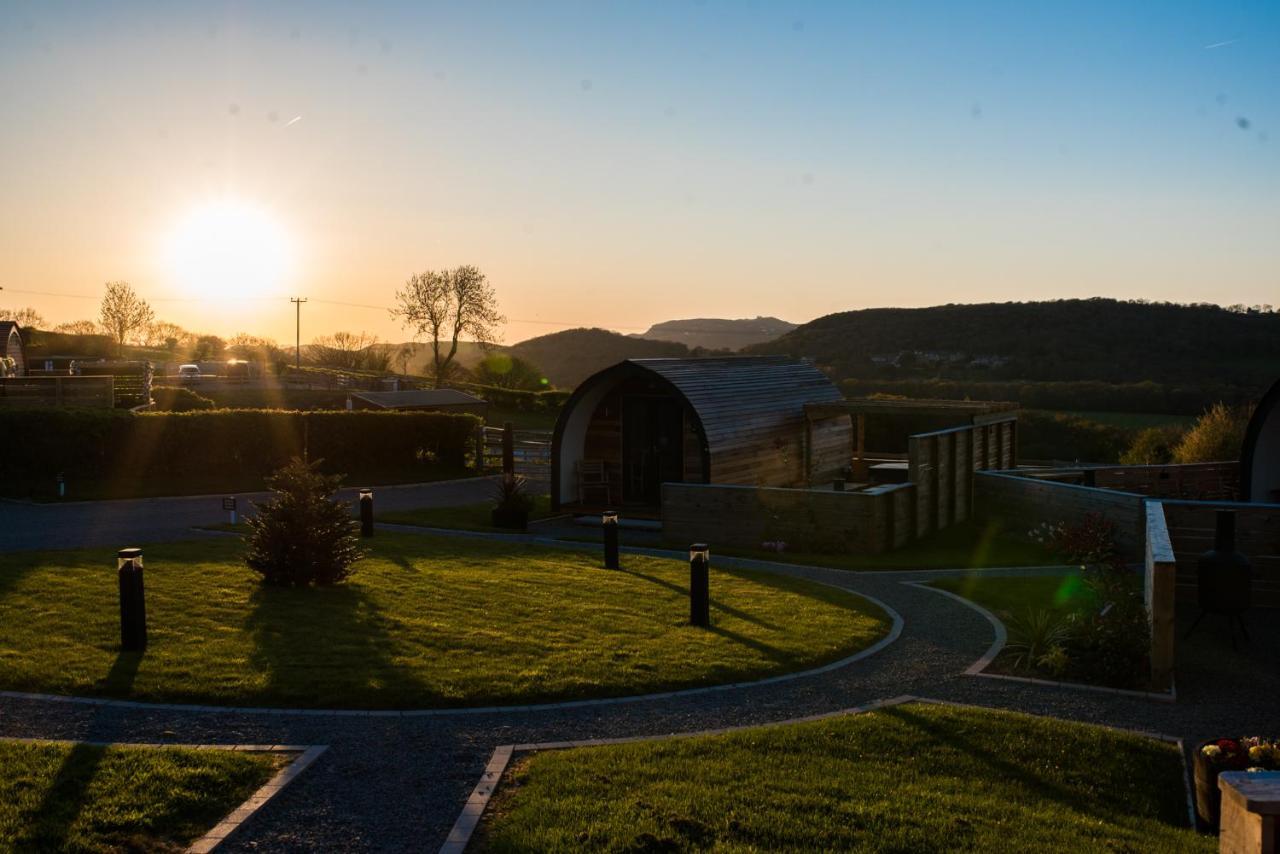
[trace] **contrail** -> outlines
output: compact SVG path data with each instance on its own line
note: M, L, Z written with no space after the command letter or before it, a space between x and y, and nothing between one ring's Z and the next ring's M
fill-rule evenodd
M1203 49L1208 50L1214 49L1231 45L1237 42L1239 39L1232 39L1205 45Z
M300 121L302 117L298 115L288 121L283 127L288 127Z

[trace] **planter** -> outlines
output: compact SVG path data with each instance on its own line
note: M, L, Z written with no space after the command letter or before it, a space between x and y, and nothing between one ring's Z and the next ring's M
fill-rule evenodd
M526 530L528 521L528 511L498 507L491 510L491 522L494 527L506 529Z
M1216 743L1219 739L1211 739L1196 744L1193 754L1193 765L1196 811L1201 830L1217 833L1219 829L1221 805L1221 794L1218 784L1218 778L1221 772L1245 770L1246 764L1230 765L1212 762L1203 755L1203 748L1207 745Z

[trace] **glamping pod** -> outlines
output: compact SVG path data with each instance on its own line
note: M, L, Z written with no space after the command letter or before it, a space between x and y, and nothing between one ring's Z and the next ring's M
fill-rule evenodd
M552 507L584 510L623 507L632 512L657 512L661 498L661 483L673 482L795 486L834 475L848 464L852 422L846 413L815 421L806 418L805 405L842 401L838 388L812 364L783 357L736 357L636 359L623 361L586 379L567 401L556 424L552 446Z

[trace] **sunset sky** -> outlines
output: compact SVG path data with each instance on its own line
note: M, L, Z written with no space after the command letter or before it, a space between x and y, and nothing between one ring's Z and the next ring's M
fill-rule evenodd
M1280 304L1280 3L837 3L707 2L263 5L246 3L26 4L5 0L0 18L0 307L34 306L52 323L96 316L103 281L128 279L163 318L200 332L260 334L293 341L292 295L305 296L303 340L341 328L406 339L384 310L407 275L425 269L475 263L487 273L509 318L507 342L579 324L633 331L672 317L776 315L794 321L859 307L1098 295L1183 301Z

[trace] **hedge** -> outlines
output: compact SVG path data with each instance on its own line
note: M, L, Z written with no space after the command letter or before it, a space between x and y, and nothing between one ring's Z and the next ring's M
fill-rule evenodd
M50 480L60 472L76 480L217 474L262 478L305 450L311 460L323 460L322 470L357 477L416 469L423 475L461 471L473 460L475 431L481 422L475 416L425 412L230 410L139 413L112 410L36 409L0 409L0 477L9 482Z

